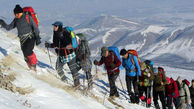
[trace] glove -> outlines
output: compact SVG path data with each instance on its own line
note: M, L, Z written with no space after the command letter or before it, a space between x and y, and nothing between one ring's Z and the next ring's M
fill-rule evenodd
M39 45L41 42L40 38L37 38L36 41L36 45Z
M110 68L115 68L117 66L115 64L111 63L110 66Z
M50 48L52 46L47 42L45 42L45 46L46 48Z
M189 100L191 99L187 100L187 104L191 104L191 100Z
M98 65L98 61L96 60L94 60L94 65Z

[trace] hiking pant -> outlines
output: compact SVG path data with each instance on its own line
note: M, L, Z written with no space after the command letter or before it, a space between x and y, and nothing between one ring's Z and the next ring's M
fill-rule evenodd
M28 38L22 45L21 43L21 49L23 53L24 57L24 61L25 60L27 64L32 65L36 65L37 63L37 59L35 53L33 51L35 44L35 39L32 35L32 38Z
M187 103L186 105L185 95L184 97L180 97L180 109L186 109Z
M147 104L151 106L151 86L146 86L148 87L144 86L139 86L138 90L139 88L139 96L141 100L146 102ZM144 92L146 96L143 95Z
M119 74L119 72L113 72L115 73L108 74L108 78L110 87L110 96L114 96L118 97L119 95L118 91L117 90L117 86L116 88L115 82Z
M78 70L77 69L78 65L76 63L76 58L74 58L69 62L67 63L70 70L72 74L72 77L74 82L74 86L76 86L80 85L79 78ZM65 63L63 63L61 62L59 57L58 56L56 64L56 68L57 72L61 78L62 82L63 81L67 80L67 78L64 73L63 68L63 67Z
M159 108L158 99L158 95L162 104L162 109L166 109L165 96L165 95L164 91L157 91L153 90L153 98L154 104L156 108L157 109L161 109Z
M176 108L177 109L180 105L178 96L177 98L169 97L167 97L167 105L168 109L173 109L173 104L172 104L173 102Z
M135 76L136 77L131 77L127 75L126 76L126 80L127 90L131 100L131 102L135 103L139 103L139 97L138 86L137 77ZM132 85L133 83L134 92L133 94L132 90Z

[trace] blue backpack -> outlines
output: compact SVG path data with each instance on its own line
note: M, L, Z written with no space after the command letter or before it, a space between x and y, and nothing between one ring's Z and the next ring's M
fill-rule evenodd
M73 28L72 27L68 27L68 26L63 29L66 29L71 35L72 43L72 47L75 48L77 48L78 44L77 41L76 36L73 31Z
M114 52L120 61L122 62L121 59L120 55L119 50L118 48L114 46L110 46L109 48L108 46L108 50ZM122 66L122 63L119 68L121 70L125 68ZM114 56L113 59L114 61Z

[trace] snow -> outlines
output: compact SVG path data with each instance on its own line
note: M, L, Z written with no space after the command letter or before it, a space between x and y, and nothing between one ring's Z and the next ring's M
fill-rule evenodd
M150 25L147 29L141 32L142 35L146 36L146 34L152 32L152 33L161 34L169 28L155 25Z
M0 57L1 61L6 61L9 65L9 70L6 71L6 74L13 73L16 75L16 79L13 83L19 87L27 88L28 87L34 91L31 94L21 95L17 93L12 93L3 89L0 89L0 107L3 109L57 109L64 109L64 107L70 109L94 109L92 108L99 109L114 108L137 109L144 109L145 107L135 104L130 104L126 98L129 99L127 95L124 93L119 79L121 79L122 83L124 86L124 90L126 93L125 74L124 70L121 71L119 76L116 82L119 91L120 97L113 101L117 104L113 104L106 99L108 99L109 91L108 79L103 67L98 67L98 79L94 81L94 87L91 92L88 96L83 95L81 91L74 91L66 87L71 87L73 83L72 81L71 74L69 73L66 74L69 79L69 83L64 83L56 77L56 71L50 67L49 62L47 51L43 48L35 47L35 52L37 56L39 61L38 66L38 73L28 70L26 65L23 59L22 53L20 49L19 43L16 37L11 37L7 35L4 31L0 30L0 49L1 47L0 53ZM193 77L188 75L192 75L193 71L189 70L186 70L178 68L173 68L163 65L166 70L168 76L175 79L179 76L186 78L191 81ZM52 64L53 66L56 59L56 55L51 52L51 56ZM92 70L93 76L97 70L94 67ZM99 53L99 49L93 54L98 55ZM65 67L65 72L70 72L67 67ZM83 80L81 78L81 84L83 84ZM83 74L82 70L80 73Z
M9 56L13 58L8 58L8 60L11 59L12 61L11 65L9 66L10 70L5 73L13 72L17 75L14 84L21 87L27 87L31 86L34 90L33 92L27 95L22 96L24 95L14 94L12 93L2 89L0 89L1 94L0 95L0 105L1 109L28 109L29 107L23 104L26 100L30 104L32 109L64 109L64 107L68 108L69 109L91 109L94 107L104 109L105 107L101 104L98 103L94 100L90 98L85 97L78 94L78 98L76 98L70 94L63 90L63 88L58 88L57 85L61 86L65 85L60 80L53 77L48 71L55 72L55 70L50 69L48 64L49 60L48 59L48 55L41 49L36 47L35 49L35 53L36 53L39 60L38 73L38 75L34 74L34 72L32 71L27 70L27 67L23 59L23 56L20 49L18 41L11 38L6 35L6 33L1 30L0 31L0 38L1 38L0 42L1 51L0 60L4 59L8 55ZM53 81L53 84L56 83L55 85L48 84L48 83L43 81L43 80L48 81ZM50 55L53 59L56 56L53 54ZM7 54L7 55L1 55L5 52L6 50ZM86 102L89 100L91 102ZM55 86L56 84L56 87L52 87Z
M111 29L105 33L105 34L102 39L103 44L105 44L107 42L107 38L112 36L110 36L111 34L111 32L113 32L117 30L119 28L113 28Z

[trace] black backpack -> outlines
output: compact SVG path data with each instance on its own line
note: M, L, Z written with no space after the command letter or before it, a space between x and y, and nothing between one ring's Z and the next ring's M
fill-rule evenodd
M91 54L88 42L86 38L82 33L79 33L75 35L79 37L80 44L79 44L77 49L76 51L76 55L80 60L85 57L82 56L88 55L87 56L88 58Z

